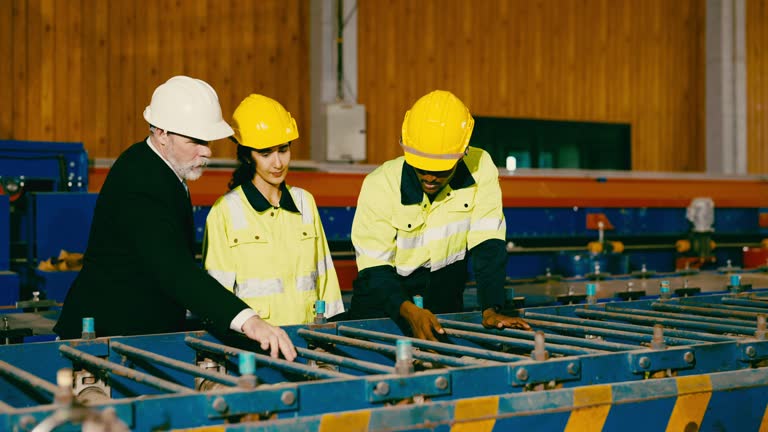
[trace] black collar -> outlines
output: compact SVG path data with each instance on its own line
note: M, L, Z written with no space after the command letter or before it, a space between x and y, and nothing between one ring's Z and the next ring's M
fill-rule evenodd
M424 193L420 185L415 169L404 161L403 165L401 179L401 205L421 204ZM456 190L468 187L474 185L475 181L463 159L458 161L455 174L449 183L452 190Z
M263 212L273 207L271 204L255 186L252 182L247 182L242 185L243 191L252 208L258 212ZM279 206L282 208L291 212L300 213L284 181L280 184L281 196Z

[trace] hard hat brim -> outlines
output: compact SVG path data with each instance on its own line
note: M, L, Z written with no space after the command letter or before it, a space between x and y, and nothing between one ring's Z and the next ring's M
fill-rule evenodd
M221 139L226 138L234 134L233 130L226 121L223 120L212 125L205 130L198 133L205 136L193 136L196 138L206 141L213 141Z
M148 105L143 114L144 119L151 125L157 127L166 131L205 141L213 141L225 138L234 135L234 131L226 121L222 120L201 129L190 130L184 127L174 127L171 125L162 124L165 122L152 120L152 113L151 109Z
M406 162L413 167L419 169L427 171L446 171L452 169L457 163L459 159L434 159L421 156L406 152L404 154Z

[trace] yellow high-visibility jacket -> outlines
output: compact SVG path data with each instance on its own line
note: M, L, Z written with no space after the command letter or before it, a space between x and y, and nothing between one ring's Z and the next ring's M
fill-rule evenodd
M274 326L313 323L315 301L319 299L326 302L326 318L344 311L339 284L317 208L313 196L303 189L281 185L282 193L279 207L273 207L251 182L234 189L217 200L207 217L203 251L204 265L209 274L247 303L263 319Z
M355 298L364 295L375 295L376 300L367 302L369 306L381 302L380 307L389 309L389 315L396 315L397 306L409 297L413 290L403 288L411 278L428 271L431 285L453 285L459 296L467 280L451 280L466 274L452 272L450 277L436 281L435 276L440 270L463 265L465 272L467 252L471 250L483 308L504 306L503 284L505 277L506 252L504 248L506 233L497 168L488 153L481 149L469 147L468 154L459 161L453 179L432 200L422 191L413 168L406 164L403 157L388 161L367 176L361 190L352 227L352 238L361 279L366 280L366 271L372 275L366 287L356 284L351 311L352 317L365 317L371 315L355 314ZM385 274L387 269L393 269L397 276ZM475 248L484 251L478 257L474 252ZM428 290L441 290L436 286L431 286Z

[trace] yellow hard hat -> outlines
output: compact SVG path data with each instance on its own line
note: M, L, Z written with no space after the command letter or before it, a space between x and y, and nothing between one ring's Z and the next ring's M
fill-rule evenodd
M454 95L450 92L441 90L435 90L419 99L405 115L402 127L402 145L406 162L413 167L429 171L443 171L451 169L464 154L468 146L474 125L474 121L467 107Z
M299 137L296 121L284 107L274 99L258 94L251 94L242 101L233 113L233 121L234 137L240 145L260 150L287 143Z

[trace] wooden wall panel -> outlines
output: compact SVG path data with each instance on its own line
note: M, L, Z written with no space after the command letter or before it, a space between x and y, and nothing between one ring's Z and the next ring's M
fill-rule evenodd
M747 0L746 7L746 50L747 72L747 110L748 172L755 174L768 174L768 0Z
M28 50L27 41L27 0L13 0L12 11L13 23L12 42L10 59L12 75L7 81L13 88L13 97L10 101L12 116L11 122L12 128L7 131L1 131L5 134L0 138L9 139L27 136L27 90L29 83L27 72L27 59L26 54Z
M12 4L5 7L0 8L0 53L4 53L9 56L3 61L0 61L0 101L3 104L0 107L0 137L7 135L12 128L13 118L13 112L9 105L13 98L13 81L10 79L1 79L5 77L11 78L14 72L12 66L13 62L8 59L12 56L13 48L13 14L16 11Z
M82 19L82 59L80 80L81 86L81 99L80 119L82 123L80 137L91 157L105 157L109 155L108 148L108 138L110 113L109 108L109 78L107 73L109 62L109 4L101 0L82 0L82 10L88 11L88 19ZM73 134L64 139L78 140L78 135ZM127 136L123 141L130 141Z
M369 162L378 163L401 154L397 144L403 113L418 97L435 88L448 88L464 99L476 115L569 120L624 122L632 123L633 167L639 170L697 171L705 169L704 0L484 0L473 2L458 0L360 0L358 9L359 99L368 109ZM170 0L7 0L8 6L0 10L0 85L0 139L83 141L91 157L116 157L125 147L147 134L141 114L155 87L174 74L187 74L207 80L217 89L227 119L241 99L251 92L261 92L282 101L298 120L301 136L293 150L295 159L309 158L309 130L308 5L306 1ZM768 0L747 0L748 124L749 172L768 173L768 52ZM225 141L214 146L214 157L232 157L235 149Z
M368 109L368 162L378 163L401 154L397 142L404 113L417 98L435 88L449 89L463 99L475 115L586 121L623 122L632 124L633 169L659 171L699 171L705 168L704 144L705 74L705 2L701 0L524 0L467 2L460 0L384 1L360 0L358 6L358 38L359 99Z
M112 158L147 134L147 126L141 115L155 87L174 75L185 74L208 81L218 91L225 118L229 119L236 105L251 92L264 93L282 102L296 117L301 134L294 151L294 158L309 158L309 136L308 3L302 0L264 0L256 1L216 0L7 0L10 7L0 8L0 58L6 59L0 67L0 98L4 106L0 113L0 139L82 141L92 158ZM227 140L214 145L214 157L233 157L235 148Z

